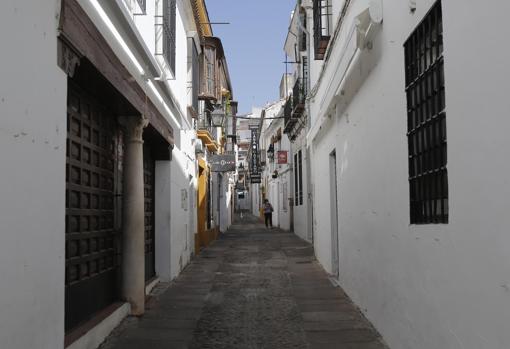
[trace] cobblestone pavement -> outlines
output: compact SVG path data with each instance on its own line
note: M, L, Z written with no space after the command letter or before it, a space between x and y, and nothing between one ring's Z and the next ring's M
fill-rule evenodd
M202 253L170 284L160 284L152 293L146 314L140 318L130 317L110 336L100 349L133 349L230 348L234 349L289 348L387 349L378 334L341 289L332 285L327 275L314 259L312 247L292 234L276 229L268 230L254 217L245 217Z

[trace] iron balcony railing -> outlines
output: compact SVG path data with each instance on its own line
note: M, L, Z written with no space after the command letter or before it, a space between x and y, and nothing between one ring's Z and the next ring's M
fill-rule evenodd
M293 98L291 95L287 100L284 106L284 133L289 133L292 129L292 128L296 121L296 119L292 117L293 109Z
M203 130L208 131L211 136L213 139L217 139L218 133L217 127L212 126L210 122L208 120L201 118L200 118L197 123L197 130Z
M304 109L305 103L305 95L304 84L302 83L302 79L297 79L293 88L293 92L292 96L293 102L293 106L292 117L297 118L301 116Z

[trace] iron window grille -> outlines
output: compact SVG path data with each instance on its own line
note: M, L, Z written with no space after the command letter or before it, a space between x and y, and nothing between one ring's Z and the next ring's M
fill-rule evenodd
M201 56L200 63L200 90L199 94L201 99L210 100L214 100L218 98L217 91L217 77L216 79L217 66L216 47L209 45L203 45L203 52Z
M199 99L198 100L199 93L200 75L199 60L199 56L197 48L194 40L190 37L191 53L192 79L191 84L192 84L191 88L191 92L192 98L191 105L194 109L197 113L199 109L198 103Z
M293 107L293 99L291 95L287 100L284 106L284 133L289 133L295 123L295 119L292 117Z
M293 102L292 101L293 107L293 113L292 117L296 118L300 117L304 109L305 100L304 87L304 86L301 79L296 79L295 86L294 84L292 96Z
M448 223L449 214L448 197L447 150L446 116L445 109L445 91L443 45L443 35L441 1L437 1L405 43L406 87L408 122L409 181L410 189L410 224Z
M314 47L315 59L319 60L323 60L330 39L332 28L332 9L331 0L313 0L314 31Z
M307 45L307 35L305 31L306 30L300 29L299 34L299 47L300 51L306 51ZM302 26L306 29L307 27L307 20L306 13L303 9L301 13L300 11L300 18Z
M307 89L309 76L308 62L308 58L307 56L303 56L302 59L302 74L303 92L305 97L308 93L308 87Z
M207 92L213 95L215 94L216 87L215 86L215 51L211 48L206 48L205 53L205 57L206 79L206 88Z
M176 56L176 0L164 0L163 3L163 53L166 60L172 73L175 74Z

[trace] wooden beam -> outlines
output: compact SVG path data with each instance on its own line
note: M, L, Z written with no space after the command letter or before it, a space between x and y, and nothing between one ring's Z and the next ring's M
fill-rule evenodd
M60 27L60 35L61 39L70 44L74 49L78 51L79 55L89 60L94 66L126 99L140 114L144 114L148 118L150 123L169 144L174 144L173 129L165 117L159 111L153 103L146 95L144 91L125 67L91 20L76 0L63 0Z

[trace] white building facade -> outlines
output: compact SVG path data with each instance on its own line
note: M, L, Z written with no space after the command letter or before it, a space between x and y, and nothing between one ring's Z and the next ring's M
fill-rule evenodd
M292 207L292 166L290 156L290 142L286 134L283 133L284 126L283 113L283 106L286 99L282 99L265 107L263 115L260 124L260 128L259 145L261 150L261 165L263 165L262 179L263 187L263 199L268 199L274 209L272 217L273 226L287 231L291 229Z
M197 228L197 186L198 164L196 156L197 133L194 121L198 114L199 62L203 38L212 35L203 1L160 0L154 1L117 0L113 1L79 0L54 0L44 4L31 0L7 4L0 15L0 40L7 49L2 59L0 142L5 169L0 180L2 233L0 237L0 275L4 281L0 287L0 344L7 348L96 348L110 331L128 314L143 315L145 295L159 281L169 281L176 277L189 261L193 253ZM20 28L14 39L9 28ZM227 183L224 189L227 193L232 191ZM228 214L224 226L230 223Z
M313 242L313 213L312 188L310 161L310 145L307 141L306 134L309 127L310 102L306 99L311 84L310 73L310 64L314 64L309 45L310 35L312 31L309 27L312 20L307 17L309 13L306 3L297 4L293 12L284 48L290 62L293 62L292 79L281 80L288 84L285 93L286 102L283 109L284 123L284 133L290 142L289 160L292 165L292 178L290 191L292 195L292 227L296 235L309 242ZM284 91L281 85L279 91Z
M509 242L505 214L510 187L508 180L509 166L503 159L509 146L506 89L510 51L499 44L506 39L503 27L510 5L502 2L482 5L457 1L344 1L340 0L304 1L299 2L295 12L303 14L297 27L307 45L301 52L309 57L310 90L306 94L306 108L310 116L306 137L296 136L297 143L308 146L313 189L313 241L317 259L354 300L382 334L389 346L394 349L467 348L508 348L510 336L505 326L510 322L509 283L510 258L505 247Z

